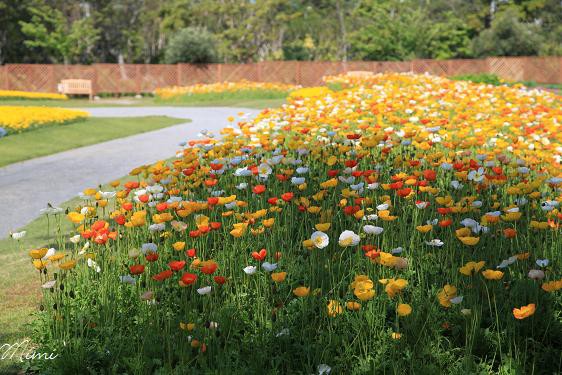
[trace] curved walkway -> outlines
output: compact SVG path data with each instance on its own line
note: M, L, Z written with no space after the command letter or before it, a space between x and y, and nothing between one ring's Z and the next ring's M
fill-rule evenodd
M236 116L239 111L255 116L260 111L255 109L218 107L193 108L181 107L110 107L106 108L85 108L94 117L135 117L161 115L192 120L192 121L154 131L105 142L13 164L0 168L0 238L6 237L9 231L18 229L38 216L40 210L49 204L58 205L74 197L85 188L94 187L125 175L137 166L172 157L179 148L179 142L197 138L198 133L204 129L216 132L228 124L227 117Z

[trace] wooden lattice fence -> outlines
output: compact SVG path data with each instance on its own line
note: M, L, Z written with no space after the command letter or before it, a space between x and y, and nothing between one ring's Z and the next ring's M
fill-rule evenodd
M430 60L423 59L403 62L387 61L320 62L312 61L303 62L291 61L270 61L246 64L179 64L175 65L157 64L104 64L80 65L16 64L7 64L0 67L0 89L45 92L56 92L57 84L63 79L91 79L95 93L109 93L116 94L153 92L157 87L242 80L291 83L309 86L322 84L322 77L354 70L371 71L376 73L389 72L401 72L428 73L441 76L448 76L473 73L494 73L505 79L515 81L535 81L541 83L562 83L562 57L495 57L484 59Z

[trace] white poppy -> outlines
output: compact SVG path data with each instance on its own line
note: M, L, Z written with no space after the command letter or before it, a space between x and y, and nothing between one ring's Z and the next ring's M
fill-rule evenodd
M426 245L438 247L440 247L444 245L444 241L443 243L440 239L434 239L430 241L425 241Z
M360 236L355 233L352 231L346 230L340 234L339 239L339 245L344 247L357 245L360 241Z
M528 276L530 278L534 280L540 280L544 279L545 275L544 271L540 270L533 269L529 271Z
M384 230L384 228L376 226L370 225L366 225L363 227L363 231L367 234L372 234L377 235L381 234Z
M42 286L42 288L47 289L53 288L56 283L56 280L52 280L45 282Z
M321 364L317 366L318 374L319 375L326 375L330 374L331 370L331 367L326 364Z
M120 281L123 283L127 283L133 285L134 285L136 281L132 276L128 275L123 275L125 276L120 276Z
M81 237L79 234L73 236L69 239L71 243L76 244L80 241Z
M197 293L201 295L205 295L210 293L212 291L212 287L210 286L204 286L206 287L199 288L197 289Z
M278 268L276 267L279 266L275 263L273 264L268 262L264 262L262 265L262 267L265 271L270 272L271 272Z
M329 238L327 234L321 231L316 231L312 234L311 239L312 241L317 248L322 249L328 246L329 242Z
M254 274L257 270L258 269L254 266L248 266L243 269L243 270L246 274L250 275Z
M19 240L26 236L26 231L20 231L22 232L17 232L11 233L11 237L15 240Z

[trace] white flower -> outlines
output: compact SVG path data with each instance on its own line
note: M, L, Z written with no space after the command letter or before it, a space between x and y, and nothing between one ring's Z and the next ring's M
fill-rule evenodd
M287 328L285 328L280 331L280 332L276 334L276 337L280 337L285 335L289 335L289 329Z
M23 238L26 234L28 232L24 231L20 231L22 232L17 232L11 233L11 237L15 240L19 240Z
M399 247L395 248L391 250L391 254L399 254L403 252L403 248L402 247Z
M346 230L340 234L339 239L339 245L345 247L350 246L354 246L358 244L360 240L360 236L355 233L352 231Z
M129 284L134 285L136 281L132 276L128 275L123 275L125 276L120 276L120 281L124 283L128 283Z
M294 185L301 185L305 183L306 179L303 177L292 177L291 179L291 183Z
M116 192L114 191L105 192L101 191L98 191L98 192L104 200L105 199L109 199L113 198L116 194Z
M483 204L482 201L476 200L477 201L473 201L471 205L473 206L471 207L478 208L482 207Z
M537 258L536 263L539 267L545 268L544 267L548 266L549 262L549 259L538 259Z
M208 294L212 291L212 287L210 286L207 286L197 289L197 293L201 295L204 295Z
M444 241L443 243L440 239L434 239L430 241L425 241L426 245L438 247L440 247L444 245Z
M265 271L270 272L274 271L277 267L278 266L275 262L274 264L268 262L264 262L262 265L262 267Z
M382 211L387 210L389 208L389 204L385 203L381 204L376 206L377 210Z
M83 246L79 253L77 254L81 255L85 254L86 250L88 250L90 246L90 244L88 240Z
M417 208L422 209L424 209L428 207L430 203L431 202L423 201L417 201L415 204Z
M142 251L143 255L146 255L147 252L157 252L157 245L153 243L143 243L141 247L141 253Z
M317 248L322 249L328 246L329 242L329 238L327 234L321 231L316 231L312 234L311 239L312 241Z
M93 268L98 274L101 270L101 269L97 264L97 263L90 258L89 259L88 257L87 262L88 267Z
M331 367L326 364L321 364L317 366L318 374L319 375L326 375L330 374L331 370Z
M449 301L453 304L460 304L463 300L463 296L457 296L455 297L450 299Z
M56 280L53 280L45 282L42 286L42 288L47 289L53 288L56 283Z
M468 173L468 180L470 180L476 182L481 182L484 178L484 170L481 166L478 170L473 170Z
M459 182L460 181L454 180L452 182L451 180L451 185L455 190L459 190L463 188L464 185Z
M272 173L272 169L270 165L266 163L261 163L258 167L258 173L260 177L267 177Z
M76 244L80 241L81 237L79 234L73 236L69 239L71 243Z
M366 225L363 227L363 231L367 234L372 234L377 235L381 234L384 230L384 228L376 226L370 225Z
M545 275L544 271L540 270L533 269L529 271L528 276L530 278L534 280L540 280L544 279Z
M502 261L496 268L498 268L502 269L507 267L512 264L517 260L517 256L512 256L507 259Z
M56 250L53 248L49 248L47 252L42 259L45 260L52 256L56 253Z
M238 190L244 190L248 187L248 183L241 183L235 186Z
M258 269L254 266L248 266L243 269L243 270L246 274L250 275L254 274L257 270Z

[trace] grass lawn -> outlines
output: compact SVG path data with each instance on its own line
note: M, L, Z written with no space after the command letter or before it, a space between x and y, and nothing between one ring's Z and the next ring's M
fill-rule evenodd
M105 98L95 101L90 101L86 99L71 99L63 101L59 100L0 100L0 105L44 106L63 107L69 108L82 107L99 107L144 106L216 106L237 107L261 109L266 108L275 108L286 102L283 98L253 98L249 97L241 98L232 97L216 98L211 98L205 97L200 100L180 101L165 101L159 100L153 97L144 97L140 100L133 97L122 97L120 98Z
M148 117L128 118L89 118L83 121L65 125L44 127L17 134L13 134L0 139L0 167L16 162L52 154L63 151L141 133L155 130L185 122L190 120L179 119L162 116L146 116Z

